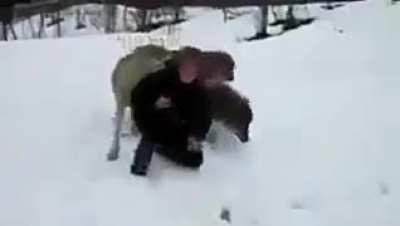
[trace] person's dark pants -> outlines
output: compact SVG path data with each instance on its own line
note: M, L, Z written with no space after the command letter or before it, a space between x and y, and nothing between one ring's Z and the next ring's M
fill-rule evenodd
M146 175L148 167L151 161L152 156L155 146L149 139L143 138L140 141L138 146L135 152L133 163L131 167L131 173L137 175L142 175L142 176Z
M195 168L199 168L203 162L203 155L202 150L190 151L188 151L186 147L184 148L173 146L158 145L154 150L155 151L161 155L166 157L174 162L178 165L180 165L186 167Z
M153 117L146 125L138 124L138 128L142 134L142 138L137 148L132 166L131 167L131 173L137 175L146 175L147 169L150 163L153 152L155 151L161 155L166 157L179 165L187 167L196 168L200 167L203 161L203 155L201 150L189 151L187 150L188 144L188 136L189 134L188 129L185 123L180 122L175 113L168 110L165 110L159 113L158 117Z
M143 138L140 141L135 153L134 159L131 168L131 173L135 175L146 176L148 168L150 164L153 153L155 151L161 155L171 160L177 164L186 167L195 168L199 168L203 161L203 155L202 150L188 151L185 146L177 145L165 145L154 143L147 139Z

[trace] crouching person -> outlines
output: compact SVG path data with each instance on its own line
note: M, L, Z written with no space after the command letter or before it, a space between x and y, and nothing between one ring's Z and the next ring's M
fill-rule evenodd
M202 76L205 69L203 64L201 51L189 47L179 51L172 61L167 63L165 68L154 73L150 74L140 81L136 88L132 91L131 100L131 104L136 107L133 113L133 117L142 136L141 140L137 148L133 163L131 167L131 173L137 175L146 175L148 167L151 161L152 154L155 151L180 165L193 168L198 168L203 162L202 143L206 136L212 122L209 103L204 91L204 87L222 83L227 78L222 76Z

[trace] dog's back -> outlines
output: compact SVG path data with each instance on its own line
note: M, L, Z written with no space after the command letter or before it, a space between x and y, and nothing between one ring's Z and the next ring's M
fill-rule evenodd
M112 74L111 82L113 91L116 96L118 100L116 101L121 101L124 106L128 106L131 91L145 75L164 68L164 61L168 60L171 56L170 51L161 46L154 45L150 44L136 48L134 52L125 56L119 60Z

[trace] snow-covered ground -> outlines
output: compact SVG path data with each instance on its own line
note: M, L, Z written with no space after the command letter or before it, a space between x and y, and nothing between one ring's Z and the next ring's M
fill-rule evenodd
M200 226L227 225L219 217L222 208L230 209L231 225L312 226L400 226L400 176L398 162L400 158L400 109L398 102L400 84L398 58L400 52L399 5L389 6L376 0L364 3L356 3L331 11L311 10L319 19L313 24L267 40L248 43L237 43L238 36L252 33L251 16L245 16L224 24L220 12L210 11L182 25L182 45L190 44L209 49L224 49L230 51L237 61L237 73L234 85L251 99L255 115L251 132L252 142L242 145L227 135L214 146L206 145L205 162L199 172L179 168L156 156L152 163L149 176L143 179L129 174L129 167L138 139L134 137L123 138L121 158L115 162L107 162L105 157L111 142L112 117L114 105L109 81L111 72L117 60L125 51L114 36L92 36L54 40L0 43L0 66L2 73L0 88L0 226L122 226L126 225L171 226Z

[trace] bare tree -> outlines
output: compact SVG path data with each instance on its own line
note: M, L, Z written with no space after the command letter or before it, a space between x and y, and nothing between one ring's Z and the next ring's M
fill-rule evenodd
M56 15L57 21L56 25L57 33L57 37L62 37L61 26L61 15L60 17L61 13L60 10L57 10Z
M1 22L0 25L1 29L0 36L0 40L4 40L7 41L8 39L7 35L7 31L6 26L4 22Z
M30 16L28 20L30 28L32 37L33 39L36 38L36 33L34 25L32 20L32 16L31 18Z
M334 9L334 7L331 0L327 0L326 2L325 9L330 10Z
M228 21L228 9L224 7L223 9L222 7L223 17L223 21L226 22Z
M105 29L105 33L110 33L115 32L116 28L116 22L117 10L117 6L115 5L108 4L104 4L104 11Z
M39 28L38 34L38 38L43 38L43 35L45 31L44 26L45 28L45 17L44 13L40 13Z
M123 30L126 31L128 30L128 6L125 6L123 12Z
M275 24L279 24L284 23L282 22L286 20L286 16L287 6L273 6L271 10L275 20L274 22Z
M150 19L148 19L150 12L149 14L149 10L144 9L142 10L138 10L137 15L138 15L137 24L137 30L140 31L144 31L148 28Z
M259 25L257 31L256 36L260 37L264 37L268 36L267 30L268 22L268 9L269 9L268 5L264 5L259 7L260 12Z
M174 14L174 18L173 23L177 23L181 21L181 17L182 11L183 11L181 7L173 7Z
M77 6L75 10L76 22L76 29L81 29L86 27L85 23L84 22L84 13L82 13L82 8L78 6L78 8Z
M64 19L64 18L61 17L61 13L62 11L61 7L58 7L56 11L50 15L51 19L50 23L46 25L49 26L55 26L55 36L58 37L62 37L62 23Z
M13 23L9 23L9 28L13 37L14 40L17 40L18 38L17 34L16 33L14 28Z
M13 6L1 6L0 9L0 22L2 25L1 27L2 39L7 41L8 39L8 35L7 26L9 26L11 28L10 26L12 22L12 20L14 16L14 10Z
M12 23L8 23L2 22L2 27L1 25L2 32L1 30L2 35L0 37L1 37L0 40L3 40L8 41L8 30L10 31L12 36L15 41L16 39L17 41L18 37L16 33Z
M295 28L297 25L297 21L295 17L293 11L293 7L294 9L293 5L289 5L286 13L286 22L284 27L286 27L283 29L287 30Z

